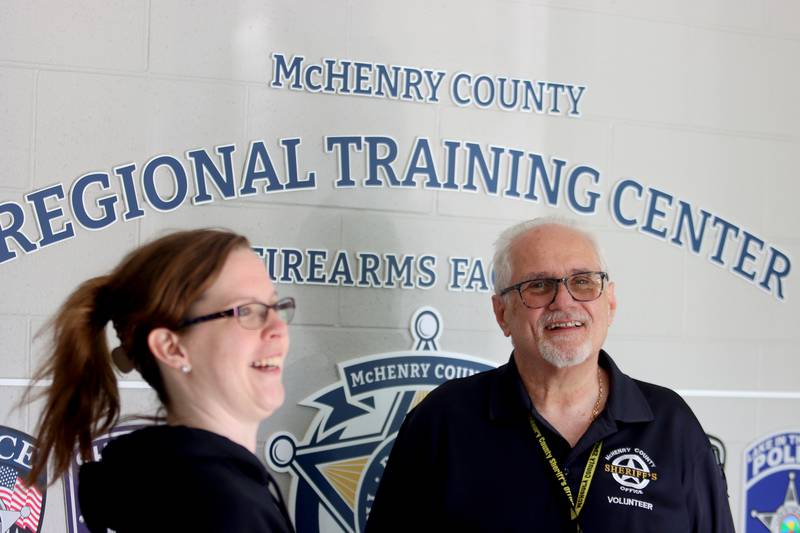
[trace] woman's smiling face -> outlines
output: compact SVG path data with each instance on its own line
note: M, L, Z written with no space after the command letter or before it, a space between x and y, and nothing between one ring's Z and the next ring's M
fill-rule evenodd
M199 403L195 408L227 418L249 423L260 421L272 414L284 402L283 368L289 345L288 328L274 310L269 310L264 324L259 329L245 329L234 316L207 321L190 326L181 336L181 343L185 347L192 369L190 376L193 402ZM200 316L233 308L244 304L256 302L274 304L278 298L263 262L248 248L240 248L231 252L217 278L203 295L191 308L190 317Z

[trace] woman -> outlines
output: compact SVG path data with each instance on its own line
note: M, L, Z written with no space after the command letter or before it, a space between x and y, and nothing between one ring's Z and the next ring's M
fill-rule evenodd
M285 400L281 377L289 342L287 326L294 312L294 299L278 298L261 260L250 249L246 238L223 230L198 230L173 233L133 251L110 274L86 281L69 297L53 320L53 354L36 377L52 379L39 425L38 451L29 479L36 479L53 457L55 479L67 470L77 442L80 457L88 461L92 439L108 430L119 420L120 402L112 360L123 372L135 368L156 392L166 412L166 424L145 428L115 439L103 450L101 462L83 464L79 474L79 499L84 520L91 531L293 531L289 517L272 478L254 454L258 424L273 413ZM108 322L113 324L121 345L109 353L105 332Z

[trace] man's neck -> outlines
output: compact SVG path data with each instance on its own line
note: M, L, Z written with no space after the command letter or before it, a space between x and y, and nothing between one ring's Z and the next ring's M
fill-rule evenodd
M598 356L594 356L577 365L561 368L556 367L537 356L526 357L515 352L515 360L524 386L537 412L547 420L574 447L604 405L607 397L607 377L598 365Z

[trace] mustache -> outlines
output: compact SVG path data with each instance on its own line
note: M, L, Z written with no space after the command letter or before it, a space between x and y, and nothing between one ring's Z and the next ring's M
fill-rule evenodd
M579 311L572 312L556 311L548 312L540 316L537 325L541 328L543 328L550 324L554 323L575 321L579 321L587 324L591 322L591 318L587 313Z

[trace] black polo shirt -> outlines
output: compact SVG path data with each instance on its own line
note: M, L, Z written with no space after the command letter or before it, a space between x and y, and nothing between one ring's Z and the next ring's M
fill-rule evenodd
M579 521L584 533L730 533L734 532L725 481L703 429L685 402L669 389L631 379L620 371L605 352L600 353L600 363L610 374L608 405L573 448L536 412L524 388L513 359L498 369L445 383L430 393L406 418L398 434L369 515L367 532L400 531L562 532L575 531L567 500L543 454L529 423L529 412L534 415L575 496L593 444L602 439L602 451Z

